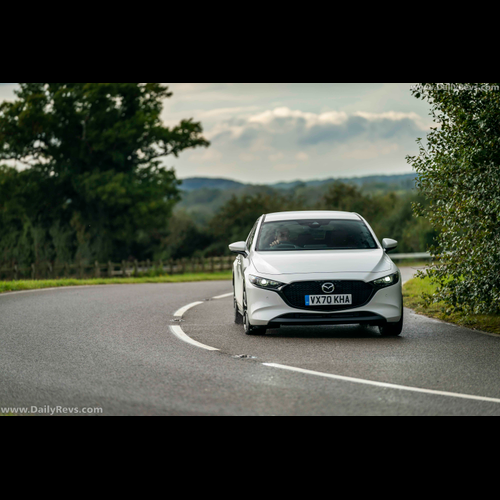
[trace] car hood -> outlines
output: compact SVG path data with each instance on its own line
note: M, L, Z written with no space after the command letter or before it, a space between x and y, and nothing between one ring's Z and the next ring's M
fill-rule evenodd
M331 273L352 272L369 273L386 271L391 268L391 260L381 248L372 250L342 250L320 251L283 251L255 252L252 257L252 261L257 272L272 275L289 274Z

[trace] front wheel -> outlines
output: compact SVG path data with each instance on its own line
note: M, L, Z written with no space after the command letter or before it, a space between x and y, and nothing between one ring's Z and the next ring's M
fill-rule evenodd
M394 323L387 323L384 325L379 327L380 334L383 336L397 336L401 334L403 326L403 311L402 311L400 320L398 322Z
M263 335L267 332L265 327L251 325L249 319L247 311L247 303L246 292L244 289L243 294L243 320L244 330L246 335Z
M239 325L243 324L243 318L238 308L236 298L234 298L234 322Z

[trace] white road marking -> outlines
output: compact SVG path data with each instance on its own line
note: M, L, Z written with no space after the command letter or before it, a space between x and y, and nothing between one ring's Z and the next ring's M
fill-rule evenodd
M198 301L189 304L179 309L174 313L174 317L182 317L185 313L186 311L195 306L203 303L202 301Z
M219 299L231 296L233 295L233 292L232 292L225 294L212 297L212 299Z
M404 390L414 392L460 398L476 400L488 402L500 403L500 399L457 393L436 390L426 389L374 381L337 375L288 366L275 363L264 363L262 365L277 368L312 375L339 380L356 383L375 386L385 388Z
M194 340L185 334L180 326L174 325L175 326L170 326L170 329L174 335L175 335L180 339L188 343L201 348L212 351L219 351L219 349L209 346L203 344Z

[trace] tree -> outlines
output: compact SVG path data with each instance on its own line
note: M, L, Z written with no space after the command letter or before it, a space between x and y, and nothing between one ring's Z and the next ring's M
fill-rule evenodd
M271 189L269 193L258 192L252 195L248 194L240 197L233 195L229 201L223 205L211 220L209 226L209 233L215 242L207 250L208 254L219 255L223 253L229 253L227 244L246 239L255 222L262 214L276 212L294 210L301 210L305 209L303 199L292 194L283 194Z
M165 127L161 121L162 100L173 95L160 83L21 83L15 102L5 102L0 105L0 160L14 160L29 170L23 181L36 182L38 188L34 199L30 200L29 218L32 224L49 232L51 227L71 228L73 235L74 257L86 259L126 258L139 250L145 251L160 240L174 204L179 199L178 182L173 171L162 167L160 158L170 155L176 156L187 148L210 145L201 135L203 127L191 119L181 121L179 125L171 128Z
M369 195L364 195L357 186L336 181L329 186L327 191L323 196L320 203L321 209L329 210L354 212L358 213L368 220L372 220L376 214L380 212L382 208L377 199Z
M420 89L412 91L415 97L425 99L430 103L433 120L438 126L432 128L427 137L427 146L418 138L419 155L406 157L408 161L420 175L417 187L429 200L427 208L418 203L415 207L417 215L426 216L435 228L440 230L436 243L430 250L433 256L438 259L427 273L438 287L434 300L442 300L452 309L459 309L469 313L500 313L500 89L500 84L427 84L420 84Z

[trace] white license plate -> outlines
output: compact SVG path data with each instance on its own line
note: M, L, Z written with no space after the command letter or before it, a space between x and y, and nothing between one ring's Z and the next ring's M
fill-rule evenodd
M335 294L331 295L305 295L305 306L322 305L348 305L352 304L352 294Z

